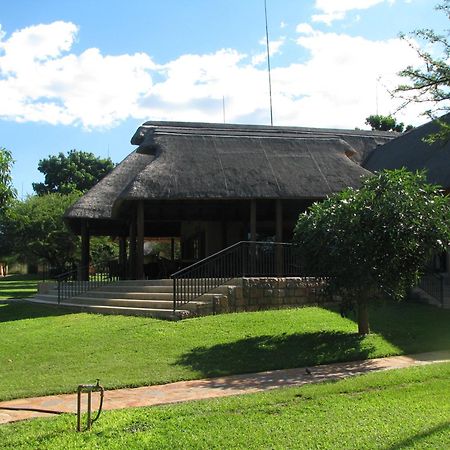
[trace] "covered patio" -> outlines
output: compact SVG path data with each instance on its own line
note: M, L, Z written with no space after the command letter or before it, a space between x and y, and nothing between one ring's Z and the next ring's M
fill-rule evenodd
M297 216L313 202L348 187L358 187L361 176L371 174L360 165L372 150L394 138L393 134L369 131L312 129L308 128L166 122L145 122L136 132L130 142L139 147L68 210L65 217L70 228L82 238L82 250L81 265L84 279L88 279L90 237L96 235L108 235L118 239L120 248L119 263L130 279L143 279L147 277L144 244L148 240L166 238L173 246L166 264L167 274L242 240L269 240L277 242L290 241ZM175 258L174 244L179 241L181 249L179 258Z

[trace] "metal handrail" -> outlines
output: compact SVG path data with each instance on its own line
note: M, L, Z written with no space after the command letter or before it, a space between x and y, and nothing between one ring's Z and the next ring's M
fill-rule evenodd
M300 257L299 247L290 243L255 241L241 241L170 275L173 281L173 311L175 312L178 307L196 299L222 285L233 278L271 276L305 276Z
M125 269L117 259L103 261L87 266L78 266L77 269L65 272L56 276L58 296L58 305L63 300L69 299L95 288L118 281L126 277ZM80 280L80 274L88 273L88 280Z
M199 266L203 265L208 262L212 260L218 256L223 254L236 247L238 247L242 244L249 241L240 241L207 257L199 261L197 261L193 263L187 267L183 268L176 272L171 275L171 278L177 277L184 274L188 272L192 269Z

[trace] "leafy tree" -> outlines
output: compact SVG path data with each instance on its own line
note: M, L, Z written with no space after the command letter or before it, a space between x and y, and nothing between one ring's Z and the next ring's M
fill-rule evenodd
M2 212L7 205L13 200L16 194L12 184L11 169L12 169L13 161L12 155L10 151L4 148L0 148L0 212Z
M402 34L401 38L407 40L410 46L415 49L423 64L419 67L409 66L399 73L401 77L408 78L408 82L397 87L393 93L404 100L402 107L406 107L409 103L421 103L433 105L423 113L436 120L440 123L440 131L430 136L427 141L431 143L437 140L448 140L450 136L450 125L441 120L437 119L437 116L449 111L448 101L450 97L450 67L448 63L450 56L450 44L448 40L450 30L446 30L444 35L429 29L419 29L407 35ZM450 0L444 0L434 8L441 11L450 19ZM423 50L416 44L416 39L425 43ZM440 50L440 57L433 56Z
M75 191L84 192L93 186L113 169L114 165L110 158L102 159L89 152L73 150L68 152L67 156L60 152L58 156L50 156L39 161L38 170L45 175L45 179L44 183L33 183L33 188L36 193L41 196L50 193L68 194Z
M90 252L91 260L93 264L99 263L115 259L119 256L119 248L118 243L112 241L110 237L102 236L100 237L92 237L90 241Z
M397 123L397 121L394 117L390 115L386 116L380 115L371 115L365 119L365 123L371 126L372 130L387 131L392 131L400 133L404 131L404 122ZM409 130L411 126L409 124L408 128Z
M427 263L433 254L447 247L450 240L450 198L443 195L438 186L426 184L425 172L412 173L404 169L392 171L383 171L364 179L360 190L348 189L310 207L309 211L300 215L295 230L294 240L301 245L306 264L312 275L326 277L328 294L340 297L344 311L357 307L359 333L366 335L369 331L367 303L381 295L387 295L397 299L402 299L408 289L416 285Z
M39 261L44 261L55 267L62 267L67 262L75 262L78 256L79 248L79 239L68 230L63 220L63 213L79 196L78 192L66 195L55 193L42 196L32 196L23 201L15 201L0 222L0 253L7 255L17 255L17 259L24 262L35 263Z

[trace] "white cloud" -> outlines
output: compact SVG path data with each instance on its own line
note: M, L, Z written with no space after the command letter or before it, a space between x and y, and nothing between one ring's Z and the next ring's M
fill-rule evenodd
M315 31L311 25L307 23L301 23L297 25L296 30L298 33L310 35L315 33Z
M392 3L396 0L315 0L315 8L322 12L322 14L317 14L312 16L313 22L322 22L330 26L333 21L344 19L347 12L353 10L361 10L369 8L385 1Z
M282 46L285 42L285 37L281 37L281 38L277 40L273 40L269 41L269 48L271 57L275 55L280 52ZM252 65L258 65L267 61L267 49L266 51L257 54L252 57ZM264 36L259 42L260 45L266 46L266 39Z
M71 50L79 29L71 23L57 22L16 31L9 38L0 36L0 119L23 121L39 121L52 124L79 125L88 128L112 126L128 118L139 120L176 120L222 122L222 100L225 96L227 122L268 123L268 80L266 68L258 65L255 59L234 49L222 49L210 54L185 54L163 65L156 65L147 54L103 55L99 49L90 48L77 55ZM296 28L299 34L296 42L303 61L281 67L273 66L272 75L275 125L287 125L352 128L364 126L364 118L376 112L377 87L379 112L385 114L394 112L398 104L390 98L386 88L394 88L400 82L395 73L408 65L418 65L417 55L406 43L398 39L383 41L372 41L359 37L317 31L307 24L301 24ZM416 124L422 106L410 109L399 119ZM271 43L272 54L279 52L286 39L282 38Z
M0 117L13 119L19 121L42 121L54 124L68 124L81 123L84 127L109 126L130 116L130 112L137 104L140 97L150 91L152 84L150 69L154 69L155 65L147 54L141 54L112 56L104 55L97 49L91 48L78 55L68 52L74 43L78 29L74 24L66 22L55 22L50 24L33 26L14 32L6 41L4 35L0 45Z

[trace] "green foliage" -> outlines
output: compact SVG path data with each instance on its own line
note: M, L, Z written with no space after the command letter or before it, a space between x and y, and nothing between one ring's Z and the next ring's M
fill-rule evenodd
M392 171L383 171L365 179L360 190L348 189L312 206L308 212L300 215L295 230L295 240L301 245L307 266L313 275L326 275L328 279L328 290L330 294L342 296L345 306L350 307L365 302L368 296L381 292L397 299L402 298L408 289L416 285L426 264L433 254L446 248L450 239L450 198L443 195L437 186L427 184L424 171L414 174L404 169Z
M33 188L37 194L41 196L50 193L68 194L75 191L84 192L93 186L113 169L114 165L110 158L102 159L89 152L73 150L68 152L67 156L60 152L58 156L50 156L39 161L38 170L45 175L45 179L44 183L33 183Z
M371 115L365 119L365 123L371 126L372 130L385 131L392 131L400 133L404 131L404 123L402 122L398 123L394 117L390 115L386 116L380 115ZM411 125L406 128L410 129Z
M16 194L12 184L11 169L14 162L10 151L4 148L0 148L0 213L5 209L14 198Z
M42 196L32 196L23 201L17 201L11 205L7 213L0 223L0 254L15 254L19 256L19 260L30 263L30 262L45 261L54 267L62 267L65 262L72 262L76 260L79 241L67 228L63 220L63 215L66 209L78 199L79 193L65 195L55 193Z
M410 46L415 49L422 62L420 67L409 66L398 74L410 81L397 87L393 94L405 101L401 107L405 107L411 103L431 104L433 106L423 113L434 119L438 115L449 111L448 101L450 97L450 67L448 63L450 56L450 45L448 41L450 30L445 30L443 35L431 29L419 29L407 35L402 34L401 38L407 40ZM448 140L450 136L450 126L441 123L441 131L432 135L426 140L431 143L439 140ZM450 19L450 0L444 0L435 7ZM425 44L422 49L417 44L417 39ZM440 57L433 56L440 52Z
M119 248L118 244L111 240L111 238L101 236L103 237L92 237L90 240L90 252L91 260L93 264L99 263L115 259L118 257L119 252Z

